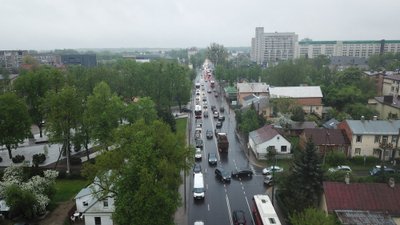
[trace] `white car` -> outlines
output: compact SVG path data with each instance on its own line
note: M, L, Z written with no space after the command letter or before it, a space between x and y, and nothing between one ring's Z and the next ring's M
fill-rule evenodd
M348 166L344 165L340 165L338 166L333 168L329 168L328 171L331 172L343 171L348 172L352 172L351 168Z
M268 175L273 173L274 172L276 173L283 172L283 168L282 168L278 166L269 166L271 167L264 168L262 172L264 175L268 174Z
M196 221L195 220L194 225L204 225L204 222L202 221Z
M202 158L202 153L200 148L196 148L195 157L196 160L201 160Z

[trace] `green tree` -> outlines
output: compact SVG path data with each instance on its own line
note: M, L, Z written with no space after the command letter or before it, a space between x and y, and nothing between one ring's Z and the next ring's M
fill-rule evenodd
M248 137L249 132L253 131L261 127L265 124L265 120L261 117L255 109L253 104L249 109L242 113L240 117L240 123L238 124L239 128L240 131L244 134L247 139Z
M306 208L317 206L319 198L322 193L322 189L323 171L321 167L321 160L316 150L314 143L310 140L308 140L304 151L300 151L295 157L290 169L289 174L283 181L281 189L284 203L292 213L295 212L302 212Z
M329 215L326 215L324 211L313 208L308 208L301 212L295 213L291 216L290 217L290 223L293 225L334 225L338 224L336 220L333 216Z
M216 43L211 43L210 46L207 47L207 58L215 65L213 66L217 66L225 63L228 56L228 53L224 46Z
M76 130L81 119L82 113L83 113L81 104L82 102L80 97L79 97L75 88L67 86L57 93L58 92L52 91L47 93L42 105L42 109L45 114L47 120L46 123L46 127L49 134L49 138L50 142L54 143L58 143L62 144L62 152L60 152L60 157L63 153L67 158L67 174L70 170L70 161L71 141L73 140L74 136L73 130Z
M9 157L11 160L12 156L12 149L17 148L19 143L21 143L24 139L30 135L30 129L31 123L27 107L23 100L18 98L14 93L7 93L0 95L0 145L5 145L8 151Z
M138 121L142 119L143 119L146 124L150 124L157 119L157 113L156 106L152 100L148 97L143 97L145 98L140 98L137 102L133 102L127 105L125 109L125 117L131 125Z
M291 110L292 112L291 120L296 121L302 122L305 121L305 114L303 108L301 106L297 106L295 107Z
M123 103L117 95L111 93L110 87L104 82L100 82L94 89L92 95L88 97L87 104L87 109L84 114L86 123L88 125L90 132L90 136L106 150L107 150L109 146L113 144L112 141L112 131L117 128L122 117L123 107Z
M99 193L102 196L114 195L115 199L115 212L112 217L115 223L123 225L136 224L173 224L173 215L180 203L180 198L178 188L182 181L180 175L180 171L189 169L190 163L186 158L191 158L192 153L189 148L185 147L180 137L176 136L165 123L158 121L148 124L141 120L134 124L120 126L115 133L115 141L118 148L112 151L102 153L96 160L96 163L89 166L85 164L84 174L90 177L97 176L100 180L98 183L103 187ZM161 212L154 217L154 211Z

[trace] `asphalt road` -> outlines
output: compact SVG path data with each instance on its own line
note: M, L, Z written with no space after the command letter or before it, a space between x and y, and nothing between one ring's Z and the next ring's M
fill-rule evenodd
M213 93L207 93L207 90L211 88L208 82L203 81L205 90L201 92L200 101L202 103L203 92L207 98L208 104L209 118L201 118L202 126L202 136L204 144L202 160L197 162L201 164L206 188L205 196L205 200L194 200L191 192L193 185L193 177L191 173L187 182L188 188L187 198L188 216L188 224L191 225L197 220L201 220L210 225L224 225L233 224L232 217L232 211L237 210L241 210L245 211L247 224L254 224L251 214L252 198L255 194L266 194L266 188L263 184L263 176L261 172L261 168L255 168L249 163L243 150L235 135L235 130L236 123L234 113L229 108L224 98L220 95L216 98ZM215 105L218 109L224 105L225 111L223 114L226 118L220 131L228 134L229 145L229 149L228 153L218 153L215 135L210 141L205 137L206 129L212 130L214 135L215 124L217 120L212 117L211 105ZM216 168L208 165L207 154L210 152L217 153L218 159L218 166L222 167L229 172L236 168L249 168L253 170L254 174L252 178L240 179L232 179L230 183L225 184L215 177L214 170ZM196 122L200 122L199 120L195 121L193 114L191 118L192 122L191 125L190 142L194 144L194 130ZM219 93L220 89L217 85L214 89ZM195 99L194 94L192 104L194 109ZM199 80L200 76L196 79Z

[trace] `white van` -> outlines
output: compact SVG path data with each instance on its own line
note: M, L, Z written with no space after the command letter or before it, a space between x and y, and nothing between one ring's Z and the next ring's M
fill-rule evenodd
M201 173L198 173L194 174L194 180L193 191L193 195L194 199L204 199L205 195L205 191L204 184L203 174Z

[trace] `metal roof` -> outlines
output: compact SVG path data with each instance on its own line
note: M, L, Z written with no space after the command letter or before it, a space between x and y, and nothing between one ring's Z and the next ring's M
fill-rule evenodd
M254 93L259 93L263 92L267 93L269 85L268 85L265 83L237 83L237 88L239 93L247 92Z
M271 98L279 98L283 97L292 98L321 98L323 97L322 92L320 86L289 86L287 87L271 87L270 86L269 91Z
M353 134L368 134L372 135L376 134L383 135L395 135L399 134L400 124L400 120L346 120L347 123Z
M272 139L274 137L277 135L279 135L278 131L276 131L272 125L265 125L265 126L249 133L249 138L253 140L255 144L260 144Z

